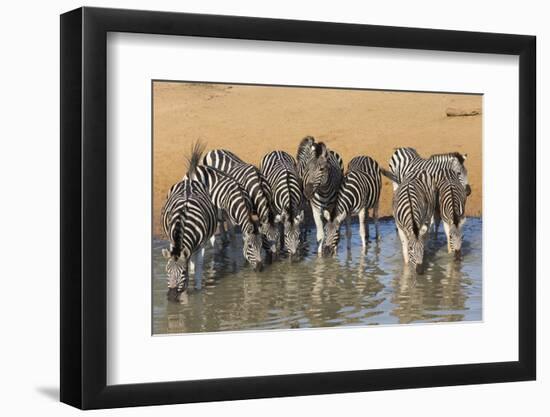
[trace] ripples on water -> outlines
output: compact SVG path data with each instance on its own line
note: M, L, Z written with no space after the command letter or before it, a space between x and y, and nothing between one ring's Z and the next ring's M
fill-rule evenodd
M482 319L482 220L477 218L469 218L464 226L463 261L457 262L447 253L445 235L441 226L438 240L429 239L426 257L427 267L424 275L417 276L403 265L400 243L393 220L380 222L381 240L377 242L371 240L366 252L362 254L357 224L353 224L352 250L347 250L344 235L336 258L319 258L311 250L302 260L291 263L285 258L266 266L263 272L255 273L242 259L240 236L236 237L234 244L222 247L218 240L214 249L208 245L204 259L204 270L202 282L191 280L187 296L182 305L166 301L165 261L160 250L169 244L165 241L155 241L153 245L153 334L242 330L304 328L315 327L461 321L478 321ZM315 247L314 227L308 236L311 249ZM371 237L375 234L371 224Z

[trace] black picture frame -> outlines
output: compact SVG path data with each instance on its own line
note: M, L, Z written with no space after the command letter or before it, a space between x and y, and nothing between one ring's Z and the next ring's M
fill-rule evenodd
M147 11L93 8L84 7L61 15L61 307L61 401L79 408L86 409L290 396L532 380L536 378L536 50L536 38L531 36L289 20ZM108 386L106 382L107 366L106 258L107 234L107 121L106 98L107 89L106 50L108 32L122 32L345 45L517 55L519 59L519 354L518 361L490 363L248 377Z

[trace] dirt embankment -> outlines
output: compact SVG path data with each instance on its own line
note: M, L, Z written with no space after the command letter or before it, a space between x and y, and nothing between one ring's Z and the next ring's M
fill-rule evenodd
M284 150L294 155L301 139L308 134L313 136L341 154L346 164L355 155L370 155L386 168L395 147L408 146L416 148L421 155L456 151L469 154L466 164L472 189L467 205L467 215L480 216L482 212L482 119L481 114L464 117L447 117L447 109L482 109L482 96L470 95L330 89L319 89L187 83L155 82L153 91L154 103L153 187L154 231L157 236L161 231L158 219L169 187L184 175L184 157L195 140L200 139L207 144L207 149L222 148L229 149L246 161L257 164L265 154L272 150ZM391 215L392 186L384 177L380 206L380 215Z

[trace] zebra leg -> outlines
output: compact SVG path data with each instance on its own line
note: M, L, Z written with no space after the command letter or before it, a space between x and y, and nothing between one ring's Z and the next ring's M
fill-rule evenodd
M351 223L351 216L348 216L345 221L346 230L347 248L348 251L351 250L351 240L352 236Z
M358 214L359 218L359 231L363 249L364 250L366 249L368 237L368 226L367 219L368 215L367 213L367 209L364 208L360 210Z
M377 203L373 209L373 216L375 227L375 238L378 242L380 240L379 225L379 220L378 205Z
M439 210L439 205L437 205L434 211L434 215L432 217L432 221L434 229L434 234L433 238L437 240L439 228L441 221L441 216Z
M317 208L312 205L312 210L314 219L316 226L316 236L318 247L318 254L321 255L322 253L322 242L324 237L323 224L321 212L321 210Z
M450 244L450 228L447 222L443 222L444 229L447 239L447 245L448 253L450 253L452 252Z
M226 233L229 237L229 242L234 242L235 238L235 230L234 226L229 219L226 219L224 222L224 227L226 231Z
M218 210L217 219L217 233L220 235L222 243L226 243L228 242L227 238L227 234L225 229L224 226L224 213L222 210Z
M409 264L408 249L408 240L405 233L400 229L398 227L398 232L401 240L402 246L402 251L405 264Z
M200 249L199 249L195 255L195 275L194 279L195 283L195 288L197 289L201 289L202 287L203 259L205 250L204 246Z
M365 246L367 241L368 242L370 234L369 231L368 219L369 217L368 208L365 208L364 218L365 228Z

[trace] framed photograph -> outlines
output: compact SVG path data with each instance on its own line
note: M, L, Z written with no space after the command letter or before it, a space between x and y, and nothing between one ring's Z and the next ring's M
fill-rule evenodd
M84 7L61 15L61 402L87 409L533 380L536 376L536 254L535 37L531 36L242 17L94 8Z

